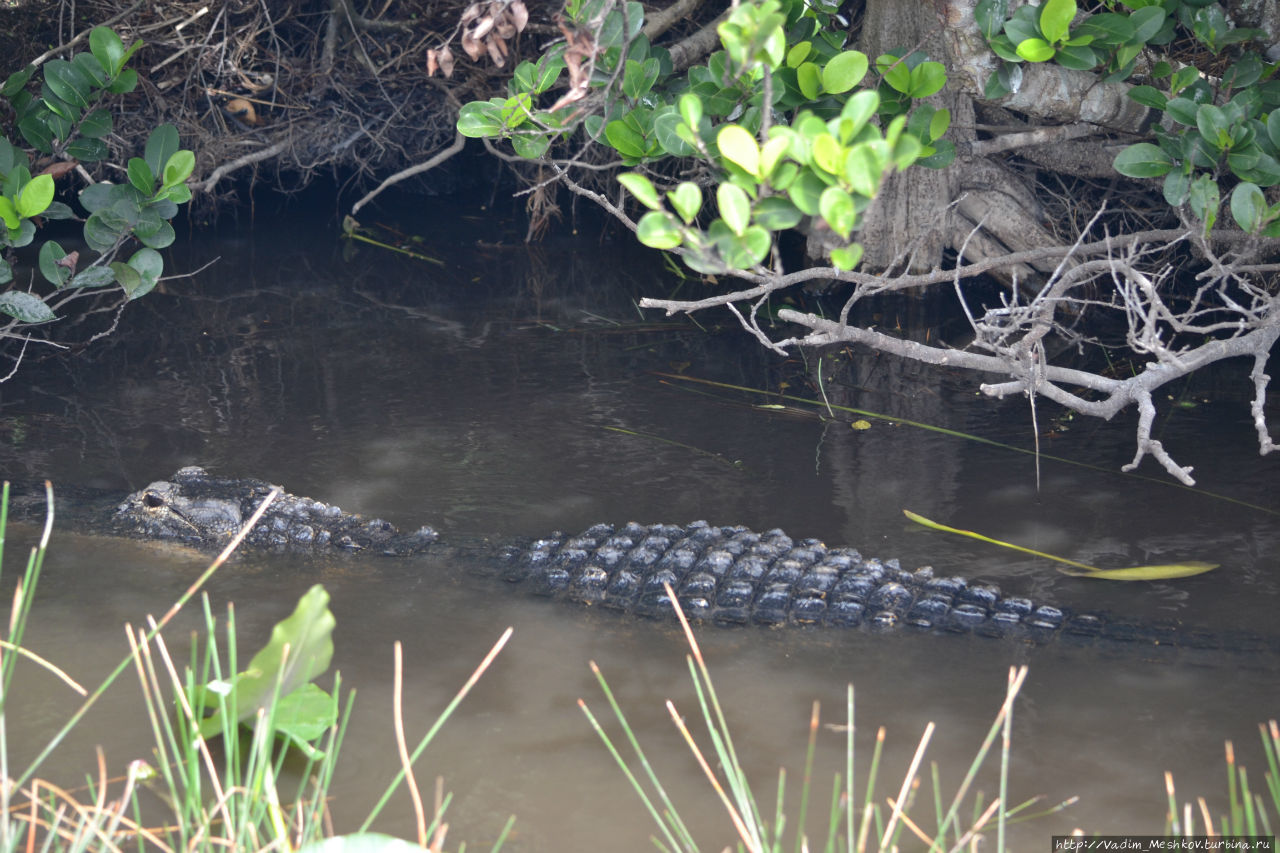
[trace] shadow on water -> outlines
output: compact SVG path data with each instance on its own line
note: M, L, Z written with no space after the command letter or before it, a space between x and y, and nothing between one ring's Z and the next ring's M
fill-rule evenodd
M774 528L1001 584L1008 590L1072 607L1273 633L1278 593L1274 563L1280 518L1169 485L1149 466L1150 481L1116 473L1131 454L1132 422L1069 425L1045 449L1097 468L1047 463L1038 494L1030 456L876 420L868 431L753 405L762 399L704 394L655 374L677 372L809 396L798 358L782 359L756 346L724 315L722 331L637 313L632 300L680 284L650 258L622 246L563 243L536 250L476 244L464 213L432 232L443 268L362 252L353 261L297 231L197 241L177 266L222 257L207 273L140 301L126 318L130 330L70 365L36 364L0 390L0 461L8 478L125 491L195 462L227 474L254 476L408 527L430 521L447 537L527 536L605 521L692 521ZM716 849L731 841L730 827L670 724L662 700L697 715L675 627L526 597L439 559L389 561L245 555L222 570L209 587L216 608L234 600L241 636L257 643L312 582L326 583L338 620L336 665L360 696L334 805L341 829L367 810L396 766L391 729L391 643L405 643L408 731L424 731L507 624L517 628L511 644L418 766L424 779L443 773L455 795L451 839L484 843L515 813L514 849L650 849L648 819L576 707L578 697L604 708L587 663L599 662L703 842ZM884 794L890 794L928 720L940 726L931 751L946 784L956 784L1000 704L1008 664L1030 662L1031 675L1015 716L1012 782L1020 796L1083 797L1073 810L1016 830L1016 850L1042 847L1052 832L1151 833L1163 827L1163 770L1174 770L1183 793L1220 797L1222 740L1256 766L1256 724L1278 713L1274 661L1230 659L1151 663L1127 649L1034 648L973 638L830 631L703 628L699 633L759 794L768 802L781 764L799 775L812 700L836 723L848 681L856 684L859 754L868 757L877 725L889 728ZM28 644L90 683L126 652L121 625L164 610L206 563L205 556L152 544L105 539L59 525ZM1029 446L1026 404L978 399L970 379L900 367L864 354L834 353L825 390L832 401ZM1258 460L1244 403L1177 410L1160 437L1210 491L1276 509L1275 460ZM953 525L1105 566L1206 558L1224 569L1170 584L1102 586L1060 576L1042 561L912 527L900 514L904 507ZM55 771L78 780L101 742L115 771L148 749L133 685L121 682L60 753ZM54 730L75 703L40 674L19 671L19 762ZM840 770L843 734L822 731L818 780ZM412 813L403 797L385 819L385 829L411 837ZM196 623L192 612L168 633L177 644Z

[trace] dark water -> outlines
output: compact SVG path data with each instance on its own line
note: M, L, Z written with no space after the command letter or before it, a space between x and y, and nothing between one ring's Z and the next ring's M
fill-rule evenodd
M199 240L175 265L222 257L211 270L139 302L126 318L131 329L74 366L36 365L0 389L0 461L7 477L126 491L190 463L265 479L408 527L430 521L446 536L532 535L604 521L707 521L770 528L1001 583L1008 590L1069 606L1276 633L1277 460L1258 458L1245 396L1225 384L1225 401L1174 410L1159 435L1178 460L1196 465L1202 492L1178 488L1148 462L1136 478L1117 473L1132 454L1133 418L1098 425L1064 421L1043 450L1081 464L1046 461L1038 493L1030 455L876 419L867 431L757 404L777 401L664 378L669 372L818 398L801 369L816 353L783 359L749 343L728 315L699 318L706 328L638 312L631 301L642 295L701 292L627 246L601 242L593 232L533 250L491 247L501 229L461 211L422 229L443 267L363 251L350 260L316 228L260 225L258 234ZM511 643L417 767L424 783L442 774L455 796L449 843L488 844L510 813L518 816L512 850L650 850L648 817L577 708L578 698L607 713L587 662L598 661L699 840L710 850L733 842L732 829L671 724L664 699L696 718L683 641L673 627L524 597L437 560L401 562L247 556L222 569L208 587L216 609L233 602L244 643L257 644L313 582L327 585L338 620L336 666L359 695L334 802L339 829L353 829L395 770L391 720L392 642L405 644L407 731L423 733L505 627L516 627ZM1164 826L1164 770L1174 771L1181 796L1223 800L1222 741L1232 739L1242 762L1262 778L1256 725L1278 713L1275 660L1195 658L1152 663L1130 649L1031 648L971 638L796 630L706 629L698 633L758 796L771 813L778 766L789 767L794 805L812 701L838 723L848 682L855 684L859 764L869 756L878 725L888 729L879 799L894 795L926 723L939 726L927 756L938 762L945 790L954 790L1001 703L1008 665L1027 662L1031 674L1015 712L1012 787L1017 798L1082 799L1072 810L1014 829L1014 849L1044 849L1052 832L1153 833ZM90 684L127 652L122 626L162 612L208 561L202 554L80 534L58 529L27 644ZM823 370L830 400L1028 448L1032 432L1025 402L979 399L972 378L905 368L863 353L833 352ZM90 769L99 743L115 773L149 750L135 683L122 679L45 770L71 785ZM1171 583L1102 585L1064 577L1044 561L911 526L900 510L1107 567L1200 558L1224 564L1219 572ZM77 704L72 694L29 666L21 669L10 707L11 763L28 759ZM821 731L817 802L826 803L832 774L842 768L843 734ZM412 811L402 795L383 819L384 829L411 837ZM168 637L185 650L195 611L180 616ZM1041 405L1042 430L1061 413Z

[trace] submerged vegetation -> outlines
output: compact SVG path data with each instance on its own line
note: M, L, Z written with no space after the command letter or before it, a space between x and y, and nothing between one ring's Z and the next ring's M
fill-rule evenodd
M509 627L411 751L404 729L401 702L401 650L395 645L394 722L401 769L355 833L337 836L328 810L338 757L347 734L355 693L341 700L342 679L335 674L332 694L313 683L330 667L334 621L323 587L312 587L242 671L238 664L235 610L229 605L221 627L206 594L201 597L204 642L194 638L187 666L176 662L161 632L226 560L275 495L271 494L228 546L159 620L148 617L145 629L128 626L129 654L93 691L87 690L22 646L53 525L53 509L17 583L5 638L0 644L0 850L76 851L270 849L296 851L445 849L449 800L439 786L432 810L424 807L413 765L513 635ZM936 762L924 778L924 756L935 730L928 724L901 783L888 796L879 791L886 731L880 727L865 776L855 770L854 686L849 684L843 721L844 766L831 783L828 811L819 834L812 834L811 798L821 794L813 778L820 708L814 704L797 805L788 802L787 771L780 769L772 811L754 794L696 636L677 606L676 611L690 650L688 666L711 748L704 749L672 701L665 706L723 806L739 849L753 851L894 849L919 845L928 850L968 850L983 837L1004 851L1008 825L1059 812L1076 799L1045 807L1036 796L1012 806L1009 776L1013 708L1029 670L1024 666L1010 669L1006 694L976 755L953 794L944 795ZM83 796L39 775L43 765L109 686L131 666L139 679L154 747L150 755L132 759L123 778L109 778L106 755L99 748L97 773ZM1215 821L1204 797L1179 808L1169 776L1166 834L1270 834L1280 807L1280 726L1261 727L1266 767L1261 793L1255 790L1228 742L1228 812ZM646 755L601 670L591 668L626 741L613 738L583 699L578 704L659 827L652 841L661 850L695 851L700 848ZM27 768L11 767L7 738L24 712L10 688L18 659L26 658L67 682L83 701ZM416 844L369 830L402 781L409 791L417 821ZM975 778L999 738L998 794L989 800L974 788ZM0 494L0 557L6 537L8 483ZM516 819L512 816L490 849L501 849Z

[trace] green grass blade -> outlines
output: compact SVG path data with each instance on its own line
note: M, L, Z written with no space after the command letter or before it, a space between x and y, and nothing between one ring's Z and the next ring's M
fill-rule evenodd
M1094 569L1087 571L1068 568L1059 568L1058 572L1075 577L1087 577L1097 579L1123 581L1144 581L1183 578L1202 574L1217 568L1219 564L1200 561L1188 561L1183 563L1142 566L1120 569Z
M1139 580L1155 580L1187 577L1207 572L1217 568L1219 564L1199 561L1104 570L1093 566L993 538L972 531L950 527L931 520L909 510L903 509L904 516L926 527L943 532L952 533L1068 565L1074 569L1058 569L1062 573L1073 576L1110 580L1132 581Z

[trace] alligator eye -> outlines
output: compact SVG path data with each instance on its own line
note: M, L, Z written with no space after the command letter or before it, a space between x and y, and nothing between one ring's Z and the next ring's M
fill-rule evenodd
M165 505L165 501L159 496L154 493L146 493L143 497L142 502L145 507L152 508L158 508Z

